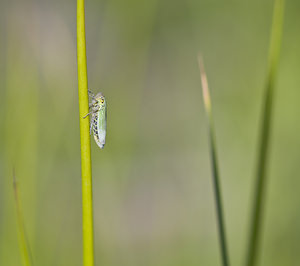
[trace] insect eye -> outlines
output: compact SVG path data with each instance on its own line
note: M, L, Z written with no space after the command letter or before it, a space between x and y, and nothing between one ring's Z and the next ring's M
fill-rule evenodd
M100 101L101 105L102 104L104 103L104 99L101 98Z

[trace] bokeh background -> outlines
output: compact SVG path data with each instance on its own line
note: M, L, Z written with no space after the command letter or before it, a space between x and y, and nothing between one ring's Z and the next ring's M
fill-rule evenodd
M232 265L242 265L245 255L254 180L258 133L266 72L273 5L273 0L236 1L186 0L107 0L97 1L87 0L86 7L87 49L89 88L95 92L102 91L108 100L108 134L105 149L101 150L92 141L93 179L96 265L141 266L220 265L220 258L208 147L207 125L203 107L197 57L199 50L203 55L212 95L230 258ZM25 225L35 265L82 265L80 156L76 52L76 1L42 1L1 0L0 5L0 211L0 265L7 266L21 265L15 204L13 195L12 174L14 168L18 182ZM300 1L287 0L281 57L277 81L266 203L260 258L260 265L299 265L300 225L299 179L300 131L299 101L300 67Z

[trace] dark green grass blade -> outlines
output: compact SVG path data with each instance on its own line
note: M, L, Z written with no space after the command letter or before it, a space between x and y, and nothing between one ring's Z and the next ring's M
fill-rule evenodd
M22 261L24 266L29 266L33 265L33 262L30 250L28 239L26 235L21 205L19 196L18 185L16 179L14 171L13 174L13 183L15 202L16 206L17 218L17 222L19 234L19 242L20 250L22 254Z
M263 211L266 185L266 168L268 160L268 154L270 138L269 140L271 129L272 111L275 79L277 72L280 49L281 43L285 0L275 0L275 4L273 14L273 19L269 55L268 70L265 91L265 96L262 117L262 123L261 127L257 166L256 175L256 185L254 193L254 202L251 220L249 240L247 252L246 263L247 266L252 266L256 265L259 248L259 241L261 233Z
M216 146L214 129L213 125L213 121L211 109L210 93L209 92L207 78L204 68L203 62L201 56L198 57L200 72L202 87L204 103L205 110L208 120L209 128L210 148L212 168L213 176L213 180L215 200L216 206L218 227L220 242L223 266L229 266L229 260L226 242L226 238L224 222L223 215L222 201L220 185L219 180L219 171L218 167Z

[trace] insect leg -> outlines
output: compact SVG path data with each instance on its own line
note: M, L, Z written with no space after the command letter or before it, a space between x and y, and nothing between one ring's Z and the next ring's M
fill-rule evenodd
M90 112L86 115L82 118L84 119L92 113L94 112L92 111Z
M95 97L94 93L90 90L88 90L88 93L91 98L95 98Z

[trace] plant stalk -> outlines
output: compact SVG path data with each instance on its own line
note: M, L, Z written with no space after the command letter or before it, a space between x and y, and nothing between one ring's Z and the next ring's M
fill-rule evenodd
M88 88L87 74L86 51L85 28L85 15L84 0L77 0L77 53L78 75L78 84L79 106L80 135L81 155L81 164L82 186L82 217L83 239L83 266L94 266L94 249L93 216L92 193L92 183L91 160L90 133L89 135L89 117L83 118L89 111Z
M207 79L202 58L200 54L198 58L202 87L204 103L205 111L207 116L209 127L209 132L211 159L213 176L213 180L215 200L217 216L218 227L220 243L222 259L223 266L229 266L229 260L226 241L226 236L224 223L222 202L221 191L219 179L219 170L218 166L216 146L214 126L213 125L213 120L211 108L211 103L210 96Z
M285 1L283 0L275 0L272 25L270 46L269 51L269 55L268 70L265 89L265 94L260 135L258 157L256 175L256 184L254 194L254 199L249 236L249 240L247 252L246 263L247 266L252 266L256 265L258 255L263 217L263 211L264 205L267 173L266 169L268 161L272 115L274 92L274 87L277 71L281 44Z
M22 256L22 261L24 266L29 266L33 265L32 260L29 243L26 234L23 216L22 209L19 196L18 183L17 183L14 170L13 171L13 185L15 201L16 206L17 218L17 222L19 234L19 245Z

